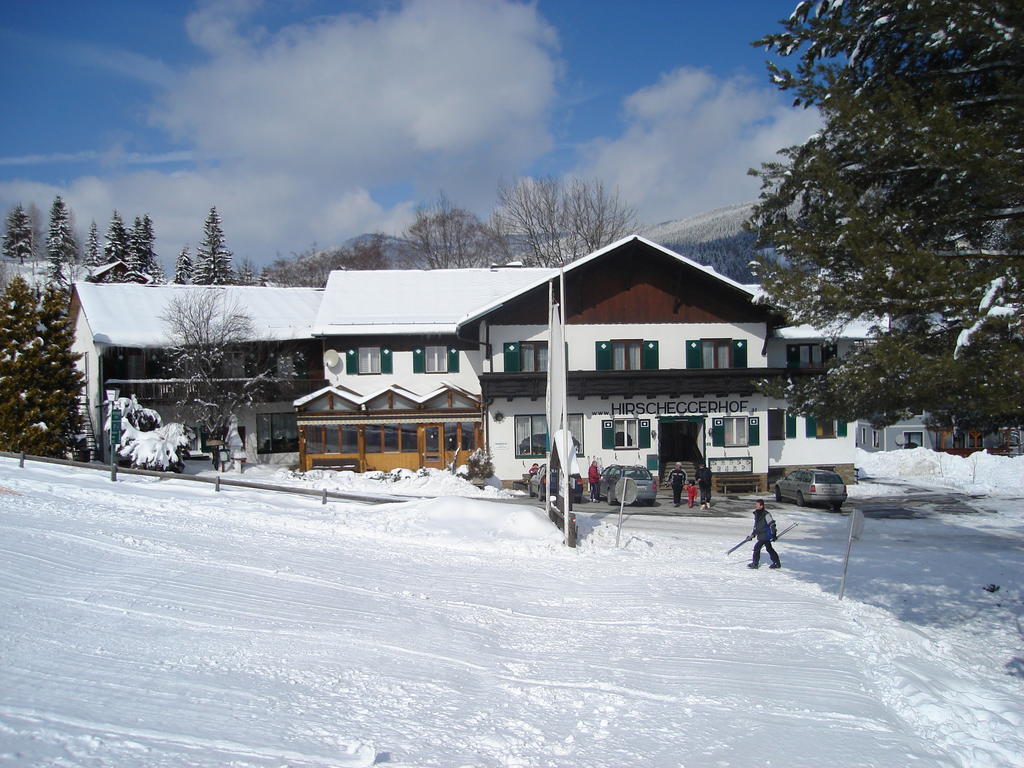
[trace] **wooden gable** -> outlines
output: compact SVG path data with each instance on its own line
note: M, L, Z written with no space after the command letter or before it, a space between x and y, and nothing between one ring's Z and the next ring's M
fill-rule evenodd
M763 322L769 319L770 311L753 303L749 294L725 280L678 259L638 239L633 239L610 251L566 271L566 304L569 324L601 324L726 323ZM547 324L547 284L529 291L493 311L488 318L492 324Z

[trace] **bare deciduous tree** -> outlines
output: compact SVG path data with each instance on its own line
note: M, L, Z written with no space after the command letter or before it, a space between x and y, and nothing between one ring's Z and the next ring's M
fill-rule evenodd
M205 428L211 437L224 440L230 418L242 407L252 403L269 380L268 373L246 372L246 347L256 340L252 319L229 293L230 289L219 287L196 287L184 290L172 300L161 317L167 328L169 364L185 385L183 395L176 404L184 418Z
M386 242L386 236L377 233L363 237L349 245L325 250L317 249L315 245L289 258L278 258L262 271L267 283L279 286L306 287L324 287L331 271L342 269L355 270L384 269L390 268Z
M406 260L410 266L432 269L466 268L488 266L494 262L497 250L494 232L470 211L454 206L442 192L434 206L417 208L415 219L407 228L403 234L406 244Z
M617 192L609 192L600 180L574 179L567 184L551 176L539 179L523 178L511 184L501 184L498 189L499 205L492 218L493 229L514 249L519 245L526 253L524 261L537 266L559 266L601 248L636 229L636 215L634 209L623 202Z

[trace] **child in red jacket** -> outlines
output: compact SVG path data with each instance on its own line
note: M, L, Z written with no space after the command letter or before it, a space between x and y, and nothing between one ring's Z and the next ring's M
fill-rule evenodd
M698 489L695 483L691 480L686 487L688 500L688 504L689 508L693 508L698 494Z

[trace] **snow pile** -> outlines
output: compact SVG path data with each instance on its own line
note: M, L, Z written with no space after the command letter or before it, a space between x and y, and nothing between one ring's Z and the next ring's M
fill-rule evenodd
M521 491L512 491L486 484L482 488L475 485L464 478L445 470L429 468L416 471L399 469L388 472L357 473L352 471L314 470L303 473L278 468L268 481L279 484L299 486L331 491L431 497L438 496L452 496L498 498L513 498L523 495Z
M856 464L861 476L869 481L882 478L911 481L916 485L939 489L951 489L973 494L1016 496L1024 495L1024 456L1010 457L993 455L984 450L965 457L938 452L925 448L917 448L888 452L868 452L857 449Z
M346 527L364 531L373 530L402 538L491 551L493 546L509 542L529 542L534 550L535 544L561 546L562 536L540 509L532 505L506 505L455 496L444 496L436 499L426 499L371 508L348 508L342 514Z

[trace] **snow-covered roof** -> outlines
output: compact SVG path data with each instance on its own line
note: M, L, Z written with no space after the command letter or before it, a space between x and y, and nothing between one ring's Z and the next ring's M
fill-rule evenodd
M458 392L469 398L478 399L479 395L451 383L442 381L434 388L423 394L419 394L410 389L399 384L394 384L378 389L366 394L360 394L349 388L336 385L329 385L293 401L296 408L318 399L329 392L358 405L366 403L388 392L393 392L416 403L425 403L439 395L452 391Z
M311 338L313 322L323 294L323 290L310 288L275 288L255 286L200 286L182 285L100 284L88 282L76 282L75 289L96 343L129 347L162 347L168 343L167 324L162 318L175 298L202 291L224 291L228 299L250 315L255 332L253 340L290 340Z
M821 329L808 325L788 326L775 329L774 334L776 338L787 340L817 340L838 338L859 340L876 338L877 334L873 330L879 321L859 320L850 322L834 328Z
M336 271L331 273L313 327L314 335L454 333L462 318L497 300L520 293L524 289L557 274L556 270L541 268L496 267L492 268L429 270L368 270Z

